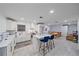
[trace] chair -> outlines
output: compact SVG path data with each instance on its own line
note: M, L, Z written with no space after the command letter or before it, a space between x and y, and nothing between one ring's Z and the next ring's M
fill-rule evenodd
M49 36L44 37L44 38L40 39L40 46L39 46L39 51L40 51L40 49L42 49L43 50L43 55L45 55L47 50L49 51L48 40L49 39ZM43 46L42 46L43 43ZM43 48L43 49L42 49Z
M55 49L54 39L54 35L51 35L49 39L49 46L52 50L52 44Z

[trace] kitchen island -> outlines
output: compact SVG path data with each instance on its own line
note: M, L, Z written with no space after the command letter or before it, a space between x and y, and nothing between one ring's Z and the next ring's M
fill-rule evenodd
M0 56L11 56L13 54L15 45L16 45L15 36L16 35L8 35L7 37L3 39L0 43Z

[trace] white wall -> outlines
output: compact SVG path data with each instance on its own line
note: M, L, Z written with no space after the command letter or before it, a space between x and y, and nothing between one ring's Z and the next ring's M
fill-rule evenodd
M1 14L0 15L0 32L5 32L6 30L6 21L5 17Z
M78 43L79 41L79 18L77 24L78 36Z
M62 37L63 36L67 36L68 28L68 26L61 26Z
M50 32L63 32L61 34L64 36L68 35L67 34L67 28L68 30L67 26L55 25L56 26L53 25L51 26L50 27Z
M17 43L30 40L30 33L29 32L30 24L22 22L17 22L17 24L24 25L26 26L25 31L21 32L17 31L17 40L16 41Z
M68 34L72 34L74 32L72 31L77 31L77 25L75 24L76 25L72 24L74 25L69 25L68 28Z
M52 25L51 24L49 32L50 31L51 32L55 31L56 32L61 32L61 26L59 25L54 25L56 26Z

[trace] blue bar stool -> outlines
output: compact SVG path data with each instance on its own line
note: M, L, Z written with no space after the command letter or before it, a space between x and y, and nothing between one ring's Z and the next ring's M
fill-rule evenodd
M45 37L41 39L40 38L40 43L39 50L39 52L41 48L43 51L43 53L44 57L47 52L46 53L47 49L49 52L49 43L48 45L49 36L47 36ZM43 43L43 47L42 45Z
M51 50L52 48L52 44L55 49L54 39L54 35L51 35L49 39L49 46Z

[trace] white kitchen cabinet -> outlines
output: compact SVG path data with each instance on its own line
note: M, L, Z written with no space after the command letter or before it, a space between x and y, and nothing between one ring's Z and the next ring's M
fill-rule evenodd
M8 37L7 40L2 41L0 44L0 56L12 56L12 55L14 51L15 43L14 44L15 40L13 39L15 39L14 35L12 35Z
M12 54L12 47L10 43L6 48L8 49L4 52L7 52L6 56L11 56Z
M6 30L16 30L16 22L9 20L7 20L6 23Z
M0 49L0 56L11 56L12 54L12 47L10 43L8 46L2 47Z
M12 56L14 51L14 41L13 41L5 48L7 48L7 52L6 56Z
M13 54L15 45L14 40L15 42L15 36L13 35L11 36L7 39L11 40L8 46L7 47L7 55L9 55L9 56Z
M17 35L16 43L22 42L30 40L30 36L31 38L30 33L22 32L18 32Z
M77 26L78 34L79 35L79 19L77 22ZM78 45L79 43L79 36L78 37Z
M0 56L6 56L7 54L7 47L4 47L0 48Z

